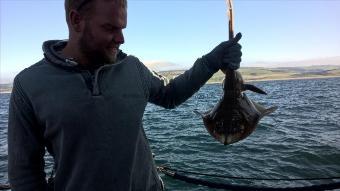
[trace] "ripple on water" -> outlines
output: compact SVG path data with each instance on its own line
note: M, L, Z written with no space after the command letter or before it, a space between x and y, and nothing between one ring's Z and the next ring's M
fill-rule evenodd
M184 104L172 110L167 110L151 104L147 106L143 120L144 127L150 143L152 150L156 155L155 159L157 164L165 164L177 169L230 176L277 178L298 178L340 176L340 95L339 91L340 83L339 77L334 79L274 81L264 82L253 83L268 92L267 96L255 94L247 91L247 97L268 107L273 106L279 106L278 110L262 119L255 131L246 139L232 145L225 146L219 143L210 136L204 126L200 117L193 113L194 109L203 112L209 110L218 102L223 92L220 84L206 85ZM0 182L7 182L7 114L9 95L1 95L0 124ZM292 186L311 185L311 182L302 181L293 183L283 182L257 181L256 183L249 181L226 180L215 178L208 179L218 182L268 186L279 186L283 187ZM193 185L178 181L162 175L168 190L182 190L201 191L214 190L201 186ZM46 156L47 172L51 169L53 162L52 157ZM332 181L325 181L313 183L328 183Z

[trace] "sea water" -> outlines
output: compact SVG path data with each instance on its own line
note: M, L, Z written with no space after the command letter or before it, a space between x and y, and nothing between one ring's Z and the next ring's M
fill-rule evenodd
M253 84L266 91L269 95L261 95L246 91L249 98L267 107L278 106L278 110L262 119L256 129L249 137L235 144L224 146L212 138L206 130L200 117L192 111L206 111L210 109L216 104L223 94L221 84L208 84L204 86L191 98L175 109L169 110L150 104L147 107L144 115L143 124L155 157L156 165L164 165L180 170L229 176L264 178L304 178L340 176L340 78L330 78L328 79L313 79L255 82ZM1 106L0 113L0 183L8 183L7 166L7 135L8 105L10 94L1 94L0 101ZM309 186L315 184L325 184L334 182L339 180L307 181L265 181L235 180L189 175L192 177L215 182L229 184L238 184L250 186L284 187L295 186ZM167 190L190 190L194 191L213 190L203 186L189 184L160 174L165 183ZM51 171L52 162L51 158L47 156L46 167L47 174Z

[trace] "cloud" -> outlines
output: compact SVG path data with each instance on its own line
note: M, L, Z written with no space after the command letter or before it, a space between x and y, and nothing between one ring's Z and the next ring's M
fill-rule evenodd
M247 66L256 67L293 67L306 66L325 65L332 65L332 66L336 65L340 65L340 56L333 56L335 57L330 57L318 58L301 60L289 61L279 61L281 62L276 61L272 62L268 61L262 61L254 62L246 64Z
M311 59L298 60L286 61L261 61L245 63L241 63L241 67L263 67L267 68L284 67L302 67L306 66L325 65L333 66L336 65L340 65L340 56L334 56L332 57L317 58ZM179 70L188 69L188 67L185 67L181 65L172 62L166 61L145 61L144 63L150 70L159 71Z
M165 61L146 61L142 62L151 70L156 71L163 71L174 70L183 69L183 68L176 64L171 62Z

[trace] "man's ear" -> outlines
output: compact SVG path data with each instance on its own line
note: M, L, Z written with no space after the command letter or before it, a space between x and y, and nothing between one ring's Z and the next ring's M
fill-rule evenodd
M80 32L82 31L83 19L82 15L78 14L80 13L74 10L71 10L69 13L69 19L70 25L75 32Z

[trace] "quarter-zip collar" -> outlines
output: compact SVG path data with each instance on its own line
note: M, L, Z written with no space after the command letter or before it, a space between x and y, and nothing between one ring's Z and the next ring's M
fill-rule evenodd
M112 66L120 64L127 56L127 55L120 50L117 56L117 60L116 63L112 64L105 64L99 67L93 71L87 70L82 68L79 63L70 58L66 58L62 57L60 53L62 50L67 44L67 40L50 40L43 43L43 47L42 47L44 54L46 60L50 63L58 67L60 67L67 70L71 70L79 72L84 79L86 83L86 85L91 92L93 96L97 96L101 94L99 86L99 82L100 74L105 68L113 67Z
M51 63L58 66L69 68L74 68L79 65L79 64L71 59L64 58L60 55L59 51L60 53L65 46L66 46L67 42L66 40L48 40L50 41L45 41L42 48L44 53L45 59L49 61Z
M80 68L80 64L75 61L71 58L65 58L61 56L60 52L64 49L67 44L68 40L48 40L50 41L45 41L42 48L44 53L45 59L51 63L58 66L70 68ZM128 56L120 50L119 50L116 63L112 64L103 64L103 66L111 65L115 65L118 64Z

